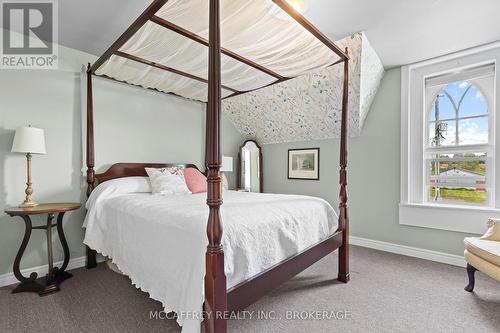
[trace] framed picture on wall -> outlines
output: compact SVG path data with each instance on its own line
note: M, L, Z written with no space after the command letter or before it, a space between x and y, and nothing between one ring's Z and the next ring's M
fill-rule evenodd
M288 149L288 179L316 180L319 180L319 148L311 148L307 149Z

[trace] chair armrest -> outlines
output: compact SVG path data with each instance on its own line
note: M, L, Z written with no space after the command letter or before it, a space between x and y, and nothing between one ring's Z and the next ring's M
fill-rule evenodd
M484 235L479 238L485 240L500 241L500 219L490 218L487 223L488 229Z

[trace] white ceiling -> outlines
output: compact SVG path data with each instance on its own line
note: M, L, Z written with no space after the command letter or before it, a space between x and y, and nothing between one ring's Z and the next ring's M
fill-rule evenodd
M500 1L496 0L341 0L309 0L310 5L305 15L321 30L334 39L340 39L355 32L364 31L386 68L390 68L423 60L488 43L500 40L500 26L499 22ZM97 55L101 55L148 5L152 0L60 0L59 5L59 36L60 44Z

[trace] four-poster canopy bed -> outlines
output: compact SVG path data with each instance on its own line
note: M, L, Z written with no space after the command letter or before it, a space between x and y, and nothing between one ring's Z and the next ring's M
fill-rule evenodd
M349 224L347 205L348 74L348 53L338 47L284 0L241 1L222 1L227 6L221 23L220 0L210 0L208 9L206 0L155 0L93 65L89 65L87 72L87 129L86 133L87 179L87 195L90 196L97 181L101 183L123 177L146 176L145 167L164 167L172 164L133 163L117 163L103 174L95 174L92 75L141 86L207 103L206 124L206 161L208 220L206 232L208 239L205 261L204 306L205 313L220 314L229 311L242 309L334 250L339 249L339 263L338 280L344 282L349 281ZM342 111L340 146L340 183L338 229L327 238L289 258L228 289L224 267L224 250L221 244L223 235L220 208L223 202L220 176L221 156L220 124L222 99L286 80L316 68L329 66L344 63ZM227 324L225 315L210 315L205 318L206 332L226 332ZM96 267L96 251L87 247L87 268ZM240 35L233 30L252 21L253 36L246 30ZM208 47L208 75L200 65L206 62L206 54L199 50ZM223 41L220 34L221 24L229 30ZM201 16L200 20L189 20L187 15L193 13ZM271 46L277 48L261 57L263 50ZM185 59L188 54L194 56L196 60ZM238 45L236 36L244 39ZM259 16L243 15L242 11ZM286 14L294 20L283 18ZM208 86L208 99L205 94ZM170 56L163 57L164 52Z

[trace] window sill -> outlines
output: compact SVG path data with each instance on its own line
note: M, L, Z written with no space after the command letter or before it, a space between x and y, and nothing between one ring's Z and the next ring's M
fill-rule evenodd
M459 232L465 233L482 234L486 231L486 223L488 218L493 217L500 218L500 209L488 207L458 206L431 204L405 203L399 203L399 224Z

